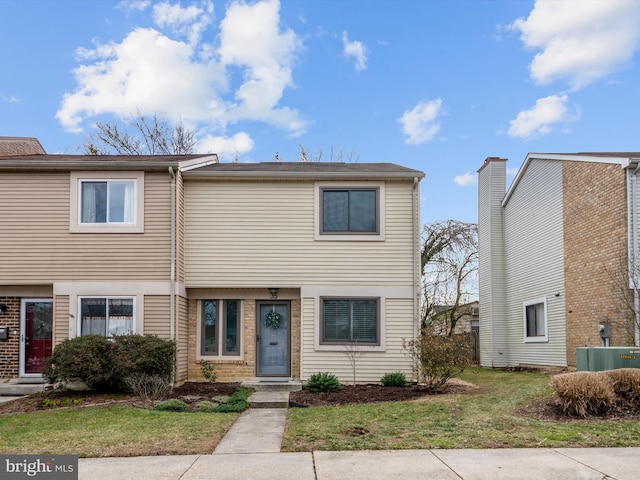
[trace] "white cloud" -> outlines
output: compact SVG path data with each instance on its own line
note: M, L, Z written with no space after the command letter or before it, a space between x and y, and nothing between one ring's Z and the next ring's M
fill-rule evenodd
M19 103L21 100L18 98L14 96L0 96L0 103Z
M207 30L213 20L213 4L206 0L184 7L166 2L154 6L153 15L157 28L137 28L120 41L76 50L79 65L73 72L77 85L76 90L64 95L56 117L66 130L80 132L88 119L105 114L127 118L132 112L157 113L171 120L192 124L200 132L205 125L210 135L224 136L226 125L245 120L262 121L295 135L305 133L308 123L295 108L279 105L285 89L293 87L292 73L298 52L302 49L302 42L292 30L282 31L280 27L280 3L276 0L263 0L250 5L242 0L231 1L219 26L219 45L202 39L215 38L215 34Z
M457 185L463 187L471 186L477 184L477 176L470 173L471 172L466 172L466 173L462 175L458 175L454 177L454 180Z
M212 22L214 6L210 1L205 1L201 7L193 5L184 8L179 4L171 5L168 1L153 6L153 14L154 22L161 28L170 28L175 34L187 37L190 44L195 44L200 41L202 35L208 25Z
M122 9L126 11L135 11L133 10L141 11L145 9L151 5L151 0L123 0L119 2L116 8Z
M250 136L244 132L240 132L230 137L220 136L206 136L199 141L197 146L196 151L206 153L217 153L220 160L232 161L241 155L250 152L254 147L254 143Z
M537 100L535 105L530 109L519 112L516 118L510 122L510 126L508 132L509 136L530 139L550 133L554 124L568 122L577 120L580 114L577 110L574 113L570 112L567 106L568 100L567 94L559 96L554 95L543 98Z
M442 99L438 98L433 100L420 102L411 111L405 111L402 117L398 120L402 126L402 131L406 137L404 143L418 145L430 140L440 131L440 125L436 120L441 113L442 103Z
M358 72L365 70L367 68L366 61L367 63L366 48L362 42L358 41L349 41L347 32L343 30L342 37L344 52L345 57L352 57L355 59L356 63L355 67Z
M583 0L579 1L553 0L537 0L527 19L520 18L511 24L511 28L521 32L521 39L525 46L538 51L530 65L531 76L538 84L547 84L560 79L566 79L574 91L592 82L626 66L640 45L640 2L636 0Z

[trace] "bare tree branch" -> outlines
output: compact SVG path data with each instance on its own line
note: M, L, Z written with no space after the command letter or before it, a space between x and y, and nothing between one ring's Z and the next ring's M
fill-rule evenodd
M115 122L96 122L96 131L91 133L88 140L79 148L84 154L93 155L181 155L193 153L196 144L195 133L180 123L173 128L167 120L155 114L150 118L139 112L136 115L132 114L129 122L132 132L127 128L127 123L119 124Z

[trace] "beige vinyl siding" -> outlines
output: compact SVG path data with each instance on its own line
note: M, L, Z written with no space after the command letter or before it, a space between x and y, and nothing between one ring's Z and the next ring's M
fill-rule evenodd
M168 173L145 173L145 230L143 234L108 234L70 233L70 172L65 172L28 173L2 173L3 184L0 193L0 223L3 227L0 239L0 283L25 284L57 281L116 280L123 278L141 280L168 280L170 271L170 221L169 217L170 201L169 191L170 185Z
M479 236L478 240L479 256L480 348L481 365L488 367L507 365L507 349L505 293L506 288L504 276L504 246L502 201L506 191L506 162L501 160L493 160L486 163L479 173L478 206Z
M176 196L176 213L177 217L176 222L176 257L177 261L176 270L176 280L180 283L184 283L185 274L184 263L185 244L184 241L185 214L184 205L184 185L181 172L177 171L176 176L177 189Z
M412 377L411 361L402 346L403 339L413 339L413 303L412 299L397 299L387 298L385 303L386 307L386 352L367 352L356 362L356 382L361 383L379 382L382 376L386 373L398 371L405 373L408 379ZM312 373L325 372L330 372L336 375L342 383L353 383L353 371L352 366L346 354L347 350L341 351L314 351L314 330L317 326L319 320L314 317L314 297L304 297L303 301L302 336L302 362L301 380L307 380Z
M166 339L170 339L170 297L165 295L144 295L144 334L154 335Z
M176 361L176 381L180 382L188 378L188 342L189 338L188 323L188 302L187 298L178 296L176 301L178 311L177 316Z
M54 337L53 342L54 346L69 338L69 295L58 295L54 297L54 323L53 327L54 331Z
M513 194L504 208L506 279L509 286L507 300L508 335L510 364L529 364L566 366L566 352L564 273L562 170L562 161L532 160ZM548 343L525 343L523 303L540 298L547 298Z
M274 286L374 284L397 285L411 285L413 268L412 217L412 182L386 182L386 240L382 242L358 241L314 241L314 223L317 219L314 210L314 182L191 182L186 185L186 225L186 287L239 287Z

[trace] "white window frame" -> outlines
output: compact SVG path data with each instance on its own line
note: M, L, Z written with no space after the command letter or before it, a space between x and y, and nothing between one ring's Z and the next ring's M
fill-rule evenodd
M244 345L244 301L239 298L220 298L214 296L210 297L204 298L197 300L197 347L196 360L239 360L243 359ZM203 320L202 316L203 310L203 301L215 300L218 304L217 315L217 353L213 354L203 354L202 350L203 330ZM224 354L223 343L223 329L226 324L226 320L223 315L226 311L225 301L238 301L238 355Z
M144 233L144 172L140 171L131 172L71 172L70 177L70 232L75 233ZM121 181L133 181L135 192L134 220L130 223L117 222L107 223L82 223L81 219L82 191L82 182L98 182Z
M111 299L119 299L132 300L132 329L131 334L137 334L137 300L136 296L126 295L79 295L77 298L77 336L83 336L82 327L82 299L104 299L107 303ZM110 338L110 335L106 334L106 338Z
M529 301L523 302L523 327L524 329L523 334L525 343L537 343L548 342L548 318L547 301L546 297L541 297ZM528 306L536 305L541 304L543 305L544 321L544 335L532 336L527 336L527 316L526 311Z
M314 187L314 239L317 241L384 241L386 233L385 226L385 207L386 201L385 182L315 182ZM323 190L340 190L377 189L377 232L345 233L323 233L323 211L322 207L323 203Z

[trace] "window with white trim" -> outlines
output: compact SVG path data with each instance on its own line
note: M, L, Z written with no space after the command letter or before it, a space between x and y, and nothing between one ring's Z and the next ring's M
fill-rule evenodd
M131 172L71 172L70 225L70 231L74 233L144 233L144 172L133 171Z
M524 317L524 336L525 342L546 342L548 339L548 332L547 311L546 298L541 298L526 302L523 305Z
M322 199L321 206L321 234L377 234L379 230L379 189L363 187L352 188L322 187L321 192Z
M135 297L80 297L79 302L79 312L80 336L93 334L108 337L115 335L125 335L135 333Z
M136 181L131 179L127 180L80 180L80 202L79 223L82 225L105 224L128 225L136 224Z
M320 344L339 344L380 345L380 303L378 298L357 298L323 297L321 301L321 331Z
M240 309L240 300L201 300L200 329L200 356L240 356L240 334L241 330Z

